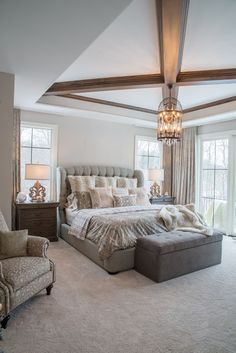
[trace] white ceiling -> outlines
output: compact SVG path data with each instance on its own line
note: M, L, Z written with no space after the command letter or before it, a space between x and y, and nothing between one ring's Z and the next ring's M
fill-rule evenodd
M15 105L19 107L23 107L33 108L35 103L48 88L81 54L133 0L101 0L97 1L91 0L22 0L18 1L10 0L2 0L0 4L0 71L7 72L15 74Z
M179 87L179 93L178 97L184 109L191 107L214 101L233 96L236 96L236 83L232 84L225 84L205 85L187 86Z
M103 77L156 73L160 72L157 26L155 0L69 0L65 1L61 0L0 0L0 71L15 73L15 106L24 109L52 112L88 118L98 116L107 120L117 117L117 121L122 122L126 119L129 123L150 126L156 122L156 116L121 109L83 102L78 102L50 97L44 97L37 102L47 89L56 81L62 81ZM182 70L192 70L236 67L236 28L235 24L236 0L191 0L190 4L183 58ZM156 110L161 98L161 88L141 88L139 89L96 92L83 94L87 96ZM218 84L220 85L188 86L179 88L179 98L184 108L190 107L231 96L236 94L236 84ZM213 109L201 111L186 117L187 124L197 124L208 121L209 114L220 119L232 119L232 114L236 113L236 103Z
M236 7L236 0L191 0L189 10L187 23L186 34L182 64L182 71L200 70L228 68L236 68L236 27L235 23Z
M106 29L79 57L56 81L66 81L82 79L116 76L159 73L158 38L155 0L134 0L120 16L115 19Z
M159 104L162 99L162 88L139 88L141 89L123 90L107 91L95 92L91 92L84 94L78 94L85 96L114 102L141 107L153 110L157 110Z

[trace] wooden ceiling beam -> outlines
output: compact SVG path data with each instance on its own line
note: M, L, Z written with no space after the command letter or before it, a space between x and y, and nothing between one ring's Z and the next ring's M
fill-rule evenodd
M207 70L197 71L180 72L177 77L177 83L179 86L192 85L197 85L223 83L232 83L236 82L236 68L232 68L228 69Z
M199 110L205 109L213 107L224 104L231 102L236 101L236 96L233 96L219 100L211 102L196 106L188 108L184 110L183 111L184 114L192 112Z
M81 80L74 81L60 82L55 83L46 91L45 95L71 94L72 93L94 92L98 91L115 90L129 89L140 88L155 87L162 86L164 82L164 77L160 74L148 74L146 75L139 75L127 76L115 77L101 78Z
M167 96L168 92L167 85L175 85L177 80L177 76L180 71L182 61L184 42L186 29L187 19L189 4L189 0L156 0L157 16L159 40L159 53L160 59L161 73L164 77L164 80L166 87L164 91L164 96ZM174 95L177 96L177 90Z
M146 113L153 114L157 114L157 111L145 108L130 105L114 102L105 100L97 99L89 97L79 95L71 94L60 94L56 96L82 101L110 106L126 109L133 110Z

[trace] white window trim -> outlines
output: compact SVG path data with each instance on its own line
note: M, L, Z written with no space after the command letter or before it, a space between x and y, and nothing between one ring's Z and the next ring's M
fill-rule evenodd
M236 193L236 130L226 130L228 131L210 133L206 134L202 134L198 135L197 141L196 176L196 205L198 210L200 211L200 196L201 174L202 167L201 163L202 159L201 156L202 152L201 148L202 144L202 141L214 140L227 138L229 141L229 152L228 175L228 191L227 196L229 208L227 224L228 226L226 230L227 234L232 234L234 228L233 220L234 204L234 193ZM235 231L233 234L236 234Z
M147 136L136 135L135 138L135 145L134 162L134 168L136 169L138 168L137 161L138 142L139 140L143 140L145 141L159 143L160 149L160 166L161 170L163 167L163 144L158 141L157 140L156 138Z
M23 127L44 128L52 130L52 137L51 158L51 166L50 171L51 175L50 182L50 194L51 192L50 199L52 200L56 200L57 191L56 188L56 177L57 157L58 136L58 126L53 124L41 123L26 121L21 121L21 126Z

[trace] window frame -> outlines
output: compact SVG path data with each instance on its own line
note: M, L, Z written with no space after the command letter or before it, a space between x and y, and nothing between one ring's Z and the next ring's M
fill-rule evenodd
M157 141L157 139L153 137L137 135L135 137L135 145L134 162L134 168L137 169L138 169L138 154L137 156L138 148L138 143L141 139L143 141L154 142L158 144L159 144L160 152L160 169L164 168L163 167L163 143L159 141ZM149 159L149 154L148 157Z
M217 132L211 133L198 135L197 140L197 146L196 153L197 151L196 166L196 189L195 193L196 207L200 212L200 201L201 197L200 192L201 192L202 174L202 143L205 141L213 141L223 139L228 139L228 146L229 150L228 159L228 172L227 185L228 183L227 192L227 198L228 208L229 212L227 213L226 228L225 230L227 234L236 234L236 229L234 229L234 214L235 210L234 201L234 196L236 193L236 130L227 130L229 131Z
M41 123L26 121L22 120L21 123L21 127L30 128L46 129L50 129L52 131L51 140L51 146L50 151L51 149L51 156L50 175L50 201L56 199L57 192L56 185L56 173L57 161L58 131L58 125L45 123ZM20 151L22 147L23 147L20 142ZM31 149L34 148L31 145Z

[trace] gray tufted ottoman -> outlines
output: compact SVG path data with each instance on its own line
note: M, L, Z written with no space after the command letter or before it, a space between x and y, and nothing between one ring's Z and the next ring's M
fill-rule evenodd
M208 237L204 235L197 233L177 231L172 231L143 237L138 239L135 252L135 269L142 274L157 282L161 282L182 275L214 265L221 263L222 243L223 233L215 230L213 236Z

